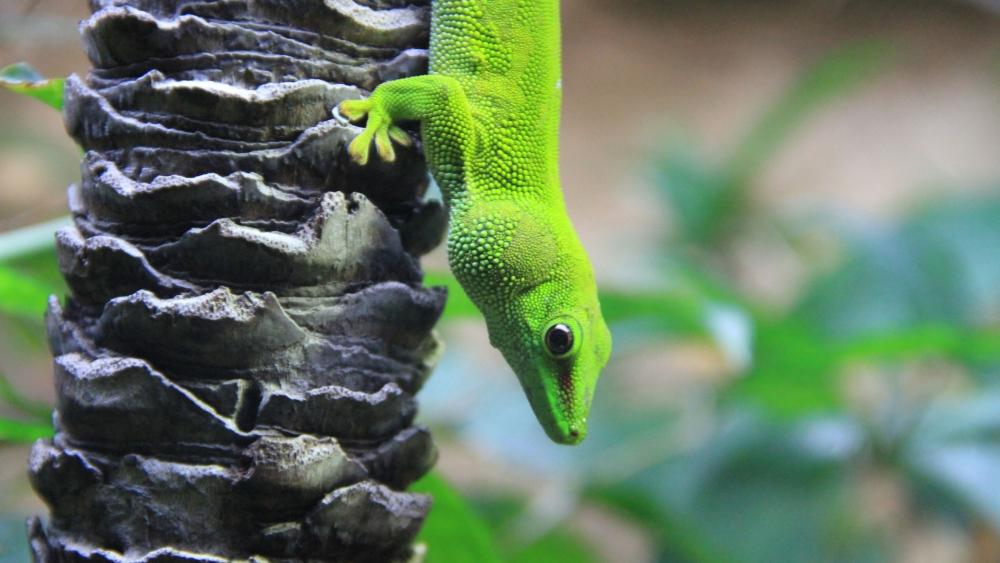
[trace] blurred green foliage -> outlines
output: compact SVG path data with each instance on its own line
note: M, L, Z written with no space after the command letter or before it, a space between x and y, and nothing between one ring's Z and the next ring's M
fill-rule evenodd
M430 473L411 487L411 491L429 494L433 497L433 509L416 541L425 545L428 551L425 559L426 563L447 563L457 561L475 561L485 563L499 563L500 557L491 532L484 521L449 484L435 473Z
M611 512L646 533L658 562L736 562L887 561L900 555L903 523L879 517L870 490L890 482L913 521L936 520L980 546L984 532L1000 544L1000 399L1000 188L978 197L927 202L893 225L856 224L837 217L788 217L753 203L750 194L762 170L805 121L865 86L894 60L886 44L866 42L835 50L804 72L749 130L730 155L714 160L700 155L694 142L671 143L651 169L676 230L662 245L663 286L648 291L602 288L602 306L615 334L617 360L610 365L595 402L588 442L570 451L550 445L520 450L537 435L525 435L508 416L528 418L519 392L482 394L491 411L464 402L464 418L456 421L430 405L425 415L431 425L456 429L473 445L504 453L506 464L531 463L559 502L470 490L459 493L434 473L413 488L434 495L435 505L419 540L427 546L427 563L478 561L598 562L591 542L569 525L579 505L597 506ZM690 342L719 350L731 373L724 383L707 384L668 404L637 404L619 387L608 387L628 356L654 344ZM30 323L40 315L49 294L63 295L48 227L0 235L0 319L5 323ZM736 282L731 262L746 234L765 229L778 233L808 271L807 281L786 307L766 303ZM27 441L49 433L47 409L22 397L0 378L0 400L21 417L0 422L0 441ZM430 272L424 281L450 289L444 325L479 315L450 274ZM806 242L818 233L838 250L832 264L817 264ZM431 381L458 388L466 378L459 360L444 363ZM25 328L43 340L38 323Z
M756 220L747 197L751 183L800 125L826 105L839 100L859 87L892 57L888 45L871 41L847 45L829 54L804 73L773 106L769 108L725 160L718 166L707 165L693 154L689 144L671 146L658 165L659 186L668 199L677 225L674 242L711 246L716 239L731 234L741 221Z

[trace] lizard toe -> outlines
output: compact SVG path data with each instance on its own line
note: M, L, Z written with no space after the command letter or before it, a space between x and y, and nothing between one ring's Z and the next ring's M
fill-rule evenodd
M407 132L401 128L395 125L391 125L388 129L388 135L392 140L401 146L408 147L413 146L413 141Z
M389 133L389 127L379 128L375 135L375 142L377 151L382 160L387 162L391 162L395 161L396 156Z
M363 120L369 113L372 109L373 105L370 99L356 99L352 100L346 100L340 103L338 107L338 111L351 122L357 122Z
M359 135L352 141L348 147L348 152L352 160L362 166L366 165L369 160L371 137L366 131Z

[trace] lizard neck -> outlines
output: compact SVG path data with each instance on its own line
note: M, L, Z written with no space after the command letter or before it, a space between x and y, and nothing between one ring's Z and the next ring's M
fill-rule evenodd
M536 193L541 190L558 191L558 136L561 106L561 56L558 0L434 0L433 5L431 41L431 72L452 77L461 85L469 102L476 140L465 151L463 164L464 188L471 192L504 192L511 195Z

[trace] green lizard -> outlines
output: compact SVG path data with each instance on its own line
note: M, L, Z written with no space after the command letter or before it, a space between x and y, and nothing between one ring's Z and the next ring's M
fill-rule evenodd
M366 165L373 140L381 159L394 161L393 142L406 145L412 142L397 122L420 121L428 163L449 207L448 256L453 273L486 319L492 345L499 349L520 380L534 412L550 438L559 443L576 444L584 440L595 384L611 353L611 337L600 310L592 267L567 215L561 192L558 165L558 135L561 101L559 0L432 0L430 74L387 82L377 87L368 99L342 102L340 112L353 122L367 118L366 128L348 147L353 160Z

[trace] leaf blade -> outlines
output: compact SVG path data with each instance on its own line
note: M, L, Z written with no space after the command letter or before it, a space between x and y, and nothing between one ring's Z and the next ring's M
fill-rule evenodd
M42 438L49 438L53 436L54 430L51 425L32 422L26 422L4 418L0 418L0 443L30 443Z
M435 503L416 541L425 543L427 547L426 563L458 563L468 561L475 561L485 563L500 563L501 560L489 528L478 514L472 509L455 489L437 473L430 473L412 486L410 491L431 494Z
M65 78L46 79L32 67L26 63L19 62L0 69L0 83L11 91L34 98L58 110L62 110L64 99L64 90Z
M49 296L57 292L55 288L49 287L46 283L39 280L22 274L9 267L0 265L0 314L30 319L40 319L44 314L46 309Z

